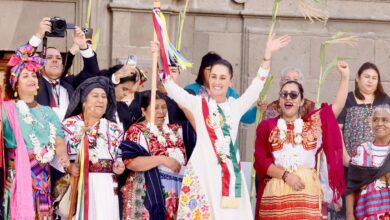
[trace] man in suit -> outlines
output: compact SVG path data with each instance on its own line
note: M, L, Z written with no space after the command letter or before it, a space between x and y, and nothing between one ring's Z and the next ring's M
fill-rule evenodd
M76 27L74 32L73 39L74 45L79 48L81 56L83 57L84 66L82 71L76 75L67 75L64 71L64 63L59 50L50 46L46 51L46 58L47 62L39 79L39 90L35 100L42 105L51 106L61 120L63 119L69 103L69 100L75 88L86 79L97 75L99 70L96 54L88 44L83 31L78 27ZM29 43L34 47L38 47L44 37L46 32L51 32L51 25L50 18L43 18L39 25L37 33L30 39ZM68 59L73 59L74 56L68 56ZM69 65L69 60L67 62Z

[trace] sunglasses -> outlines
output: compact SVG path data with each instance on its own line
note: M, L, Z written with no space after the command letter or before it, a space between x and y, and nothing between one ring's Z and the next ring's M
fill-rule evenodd
M289 97L294 100L295 99L297 99L300 94L299 92L293 91L289 92L285 91L283 91L279 93L280 98L287 99Z

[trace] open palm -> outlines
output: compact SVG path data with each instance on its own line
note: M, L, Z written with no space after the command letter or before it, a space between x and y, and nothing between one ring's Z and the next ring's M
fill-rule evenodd
M271 54L276 51L277 51L282 48L288 45L291 41L291 37L288 35L284 35L278 38L275 37L275 34L272 34L271 38L268 41L266 47L266 51Z

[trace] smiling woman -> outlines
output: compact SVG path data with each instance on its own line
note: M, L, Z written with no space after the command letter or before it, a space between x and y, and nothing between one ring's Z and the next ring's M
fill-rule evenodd
M389 181L390 175L390 159L388 155L390 151L390 106L386 104L384 105L380 105L374 108L372 116L372 125L373 141L366 142L357 147L353 155L349 169L347 193L347 219L385 219L384 216L387 215L390 208L390 202L388 198L390 191Z
M302 107L304 103L304 91L302 85L297 81L288 81L282 84L279 94L279 104L282 114L278 117L262 121L257 128L255 152L254 156L255 160L254 166L259 177L260 181L257 197L257 204L256 219L321 219L321 201L338 205L340 195L345 191L345 184L343 180L342 147L342 140L335 116L339 115L344 105L348 90L349 66L344 62L339 62L337 66L341 76L340 86L335 101L333 105L326 105L302 118ZM322 149L326 155L321 154Z
M267 43L262 64L256 76L247 90L238 98L226 97L226 93L232 82L233 73L231 64L225 60L220 60L212 65L209 80L210 97L192 96L170 79L165 81L164 85L169 96L180 105L189 110L193 116L196 122L197 143L185 171L182 185L177 219L183 220L188 219L253 219L252 211L246 184L241 171L239 153L237 142L237 134L241 116L253 105L262 89L269 72L271 58L273 53L286 46L290 41L290 37L286 35L279 38L272 37Z
M7 177L7 184L5 196L5 204L9 207L5 211L5 217L12 219L51 219L53 216L53 206L50 192L51 190L51 184L50 163L57 169L63 172L63 169L69 165L69 159L67 154L60 122L52 109L48 107L39 105L34 99L38 88L38 80L37 75L39 71L43 66L45 61L41 58L35 55L36 48L33 48L29 43L17 48L15 55L14 53L7 65L8 67L6 77L9 83L6 83L6 89L7 97L13 99L3 103L2 116L3 124L4 142L6 149Z
M101 220L106 219L119 220L119 204L117 192L117 184L115 176L123 173L125 168L121 158L121 153L118 147L122 140L123 133L119 125L112 121L116 110L116 105L114 91L113 87L106 77L94 77L84 81L75 91L71 97L69 107L67 111L66 118L63 122L63 128L70 158L72 162L67 171L73 176L79 179L76 219L92 219Z

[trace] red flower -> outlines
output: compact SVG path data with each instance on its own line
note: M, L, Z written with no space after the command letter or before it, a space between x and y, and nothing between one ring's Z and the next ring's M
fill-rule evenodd
M190 187L188 186L183 186L181 190L182 192L187 193L190 191Z

